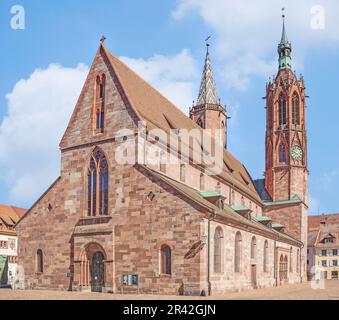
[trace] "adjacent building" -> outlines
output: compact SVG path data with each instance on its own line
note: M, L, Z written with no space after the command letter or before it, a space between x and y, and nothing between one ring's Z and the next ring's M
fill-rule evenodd
M19 263L24 267L26 287L35 289L88 290L99 292L135 292L194 295L214 294L294 283L306 280L307 194L307 161L305 88L303 79L298 79L291 69L291 47L284 26L279 48L279 68L276 78L267 85L266 106L266 165L265 178L254 182L245 166L227 150L227 109L222 105L218 95L208 45L198 99L187 116L121 61L110 53L102 40L74 111L60 144L61 156L61 174L17 224L19 240ZM222 134L221 170L213 175L207 162L194 162L194 155L212 156L204 142L194 149L195 139L189 139L184 149L169 143L169 139L185 129L202 135L209 129ZM135 156L136 161L122 163L117 160L117 154L130 160ZM131 155L124 149L129 143L135 152ZM178 157L176 163L165 161L174 154ZM144 161L150 155L153 161Z
M332 215L309 216L308 248L307 251L308 256L307 260L308 270L308 279L314 279L339 280L339 214L330 214Z
M22 217L26 210L17 207L11 206L0 205L0 286L6 286L11 285L13 286L16 281L17 269L17 254L18 242L17 235L15 230L15 226L18 221Z

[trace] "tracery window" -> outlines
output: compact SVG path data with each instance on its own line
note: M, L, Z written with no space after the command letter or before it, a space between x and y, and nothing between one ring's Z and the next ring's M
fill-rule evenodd
M279 101L279 125L285 125L287 122L286 102L286 100L281 94Z
M286 148L284 144L281 144L279 147L279 163L282 164L286 164Z
M300 109L299 98L297 93L296 92L293 96L292 101L292 124L296 125L300 125Z
M105 156L101 150L95 150L91 157L87 175L88 179L87 187L88 201L88 216L108 215L108 176L109 178L108 169L108 164Z

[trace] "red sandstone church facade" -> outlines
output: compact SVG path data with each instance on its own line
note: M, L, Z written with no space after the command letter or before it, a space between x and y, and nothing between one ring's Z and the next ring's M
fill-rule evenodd
M287 39L284 26L283 34L279 48L279 71L275 79L267 85L266 171L264 180L253 181L245 167L227 151L226 131L227 125L227 111L220 103L215 86L209 52L207 52L199 97L188 117L108 51L102 42L60 145L61 153L61 175L16 225L19 241L19 264L24 267L26 288L70 290L89 290L103 292L136 292L191 295L212 294L300 282L306 279L307 193L307 158L305 100L304 80L297 78L291 70L291 46ZM222 171L210 176L206 165L192 163L191 154L179 154L178 164L151 163L121 164L116 161L115 154L126 141L149 139L152 129L160 129L167 133L174 129L213 129L220 129L225 132ZM159 140L160 154L171 153L171 147ZM144 135L137 135L139 120L146 124ZM122 136L121 129L129 129Z

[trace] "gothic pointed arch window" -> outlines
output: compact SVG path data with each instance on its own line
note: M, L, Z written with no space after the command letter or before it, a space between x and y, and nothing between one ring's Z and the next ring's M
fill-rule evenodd
M105 74L101 74L103 75L98 75L96 79L96 83L95 104L95 127L96 131L103 132L105 124L105 100L106 78Z
M108 180L109 176L108 169L108 165L106 157L100 149L96 149L91 156L87 174L87 189L88 211L88 216L108 215Z
M300 125L300 108L299 97L297 93L294 93L292 100L292 124L295 125Z
M222 270L221 264L222 258L222 245L221 241L223 237L221 228L219 227L217 227L214 234L214 272L216 273L220 273Z
M284 144L281 144L279 147L279 163L282 164L286 164L286 148Z
M286 124L287 122L287 115L286 104L286 100L284 96L282 94L279 99L279 125L282 126Z

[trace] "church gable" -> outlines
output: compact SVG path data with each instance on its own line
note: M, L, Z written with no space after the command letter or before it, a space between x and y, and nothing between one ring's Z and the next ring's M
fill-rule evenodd
M72 147L96 142L113 138L120 129L135 129L136 116L133 110L129 106L121 85L109 61L107 51L102 43L96 55L76 106L60 144L60 149L66 149Z

